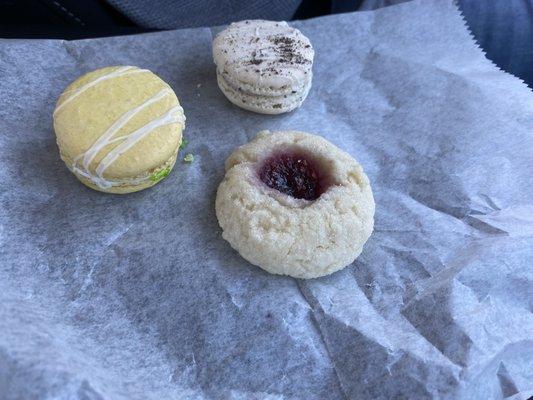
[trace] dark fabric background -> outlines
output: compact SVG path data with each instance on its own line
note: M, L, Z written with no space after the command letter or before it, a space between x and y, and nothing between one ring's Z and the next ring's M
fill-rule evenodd
M148 3L144 0L108 0L106 1L141 26L159 29L185 28L203 26L217 26L244 19L252 19L287 20L293 17L302 0L177 0L152 0Z
M486 53L488 58L495 62L499 67L521 78L533 89L533 0L459 0L459 4L472 32Z

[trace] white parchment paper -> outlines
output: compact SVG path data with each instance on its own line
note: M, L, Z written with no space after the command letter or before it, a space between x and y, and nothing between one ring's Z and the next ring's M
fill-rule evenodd
M461 399L526 399L533 391L533 93L522 82L491 65L473 41L458 10L448 1L419 0L376 11L333 16L293 23L311 39L316 51L313 89L298 111L282 116L264 116L240 110L228 102L218 89L211 54L212 29L195 29L83 41L33 40L0 40L0 398L5 399ZM262 129L297 129L320 134L358 158L371 180L377 205L375 231L356 263L329 277L308 281L270 275L244 261L221 237L214 211L214 194L223 174L223 163L234 147L246 142ZM125 196L105 195L82 186L60 161L50 118L56 100L67 84L80 75L97 68L118 63L152 69L174 88L187 114L187 151L195 154L194 164L179 163L168 178L150 190Z

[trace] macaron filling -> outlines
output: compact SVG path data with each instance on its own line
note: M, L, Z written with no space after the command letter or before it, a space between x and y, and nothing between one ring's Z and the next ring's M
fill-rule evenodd
M310 88L311 83L304 87L299 91L285 95L263 95L251 94L235 88L227 81L225 75L218 74L217 79L219 86L228 99L235 104L243 108L254 111L275 114L291 111L299 106L307 95Z
M319 198L331 185L331 179L329 175L316 159L309 154L301 150L287 150L274 153L264 160L260 165L258 169L258 175L260 180L267 186L294 198L313 201Z

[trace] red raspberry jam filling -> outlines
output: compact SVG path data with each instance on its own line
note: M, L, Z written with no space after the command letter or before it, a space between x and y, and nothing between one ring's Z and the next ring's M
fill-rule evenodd
M283 193L298 199L315 200L328 189L330 181L319 164L313 158L301 151L284 151L273 154L263 161L258 171L259 177L268 187L275 189Z

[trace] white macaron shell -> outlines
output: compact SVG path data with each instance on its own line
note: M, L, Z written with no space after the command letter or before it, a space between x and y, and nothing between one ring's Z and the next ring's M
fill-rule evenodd
M278 22L258 20L248 20L232 24L215 38L213 45L213 56L219 70L225 71L238 81L250 86L275 90L289 91L294 87L301 89L310 78L314 55L314 51L308 39L298 30L289 26L284 22Z

